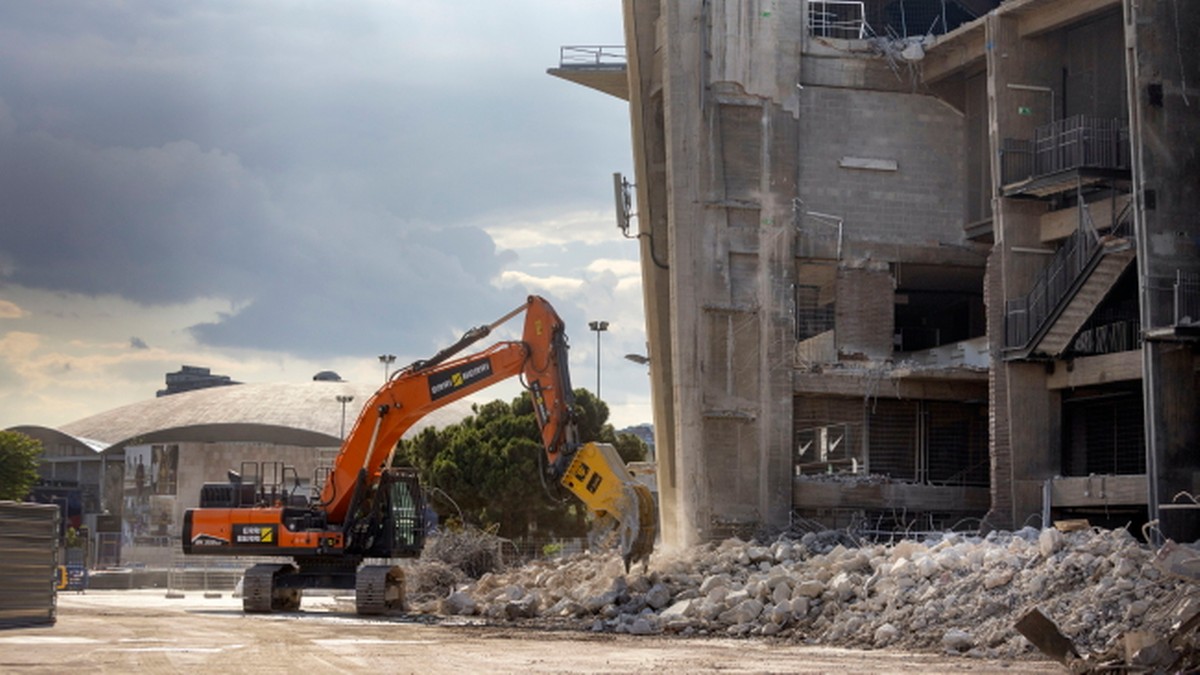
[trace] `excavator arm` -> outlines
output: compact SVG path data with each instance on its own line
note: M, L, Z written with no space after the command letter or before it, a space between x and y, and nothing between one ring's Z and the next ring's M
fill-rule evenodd
M567 364L567 341L562 320L544 298L530 295L526 303L490 324L472 329L456 343L427 360L418 361L396 372L369 400L345 440L319 499L331 523L344 522L351 514L356 484L375 485L390 464L395 446L405 432L429 412L517 375L529 392L541 433L549 474L579 498L594 516L593 537L614 537L627 564L648 558L658 528L653 499L648 489L631 477L613 447L597 443L579 444L574 417L574 397ZM499 342L478 353L462 356L458 354L522 312L525 316L522 340Z

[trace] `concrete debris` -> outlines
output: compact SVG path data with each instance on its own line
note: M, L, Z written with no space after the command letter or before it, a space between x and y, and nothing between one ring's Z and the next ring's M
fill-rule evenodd
M1181 603L1200 605L1195 585L1154 566L1155 553L1123 529L1068 531L1024 529L1014 533L994 532L982 537L947 532L921 540L854 546L844 533L810 533L765 544L732 539L673 553L657 553L646 568L625 576L622 561L613 555L585 554L532 562L512 570L486 573L433 600L412 603L417 612L477 615L492 620L537 620L600 632L644 634L759 636L847 647L941 651L981 658L1038 657L1037 648L1013 626L1034 608L1058 621L1057 627L1082 654L1123 646L1127 635L1169 636L1172 626L1189 620Z
M1116 672L1193 673L1200 670L1200 598L1192 597L1174 612L1174 616L1190 618L1174 621L1169 633L1135 630L1123 634L1120 640L1108 644L1104 650L1080 654L1068 638L1061 633L1056 625L1034 608L1016 623L1016 628L1043 652L1061 663L1076 675L1097 675Z

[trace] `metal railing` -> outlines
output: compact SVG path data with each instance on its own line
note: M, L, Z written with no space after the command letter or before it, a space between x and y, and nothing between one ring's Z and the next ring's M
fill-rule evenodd
M1080 225L1055 252L1049 264L1038 273L1032 290L1025 297L1006 300L1005 347L1010 349L1026 347L1034 336L1055 313L1083 272L1089 268L1097 257L1103 254L1104 243L1087 215L1086 207L1081 205L1082 212ZM1132 244L1132 220L1128 204L1117 218L1110 235L1117 238L1127 237Z
M627 61L625 47L621 45L575 45L560 47L560 69L597 69L602 70L626 68Z
M815 36L845 39L865 39L867 31L865 16L864 2L851 0L808 0L808 25L810 33Z
M1035 156L1035 175L1043 175L1069 169L1084 167L1109 168L1129 168L1129 152L1128 129L1120 119L1087 118L1081 114L1040 126L1035 132L1034 146Z
M1126 169L1130 168L1128 128L1124 121L1116 119L1092 118L1077 115L1037 127L1033 140L1007 138L1002 140L1001 152L1001 179L1003 185L1008 185L1033 177L1038 177L1076 168Z
M1142 339L1139 319L1133 318L1122 320L1112 320L1085 326L1073 340L1070 351L1076 354L1099 355L1133 350L1141 348Z
M1010 185L1028 179L1034 175L1034 162L1033 141L1026 139L1003 138L1001 142L1000 154L1001 176L1001 185Z
M1200 326L1200 273L1177 270L1173 291L1174 296L1173 309L1173 323L1174 327L1187 326Z

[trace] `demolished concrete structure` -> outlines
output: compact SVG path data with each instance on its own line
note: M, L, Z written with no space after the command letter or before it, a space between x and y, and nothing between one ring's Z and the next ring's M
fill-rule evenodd
M768 2L624 0L625 49L597 48L595 61L565 61L550 73L630 101L635 180L616 179L619 224L641 247L664 541L679 546L789 526L797 518L891 530L938 530L959 524L1010 529L1072 516L1113 524L1159 521L1166 536L1187 542L1200 537L1200 510L1171 502L1177 492L1196 491L1200 468L1196 341L1200 320L1200 193L1191 188L1200 172L1198 96L1187 87L1200 80L1200 63L1182 56L1200 34L1200 6L1165 0L818 1Z
M646 570L626 576L617 556L583 553L561 559L541 560L507 571L486 574L443 596L413 603L415 611L479 617L496 622L535 620L540 627L555 622L599 632L682 635L767 636L824 645L952 652L980 658L1011 659L1039 656L1031 643L1013 628L1018 619L1033 608L1053 617L1081 651L1106 651L1132 633L1167 636L1172 625L1200 611L1194 581L1163 572L1154 564L1155 552L1137 541L1126 529L1069 531L1024 529L1014 533L994 532L985 538L949 533L888 545L863 542L842 531L826 531L764 543L731 539L653 557Z

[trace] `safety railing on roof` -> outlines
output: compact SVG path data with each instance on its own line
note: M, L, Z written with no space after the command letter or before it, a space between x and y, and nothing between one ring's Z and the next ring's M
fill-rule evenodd
M865 15L864 2L852 0L808 0L808 22L810 33L815 36L845 39L865 39L867 30Z
M1011 349L1024 348L1056 312L1060 304L1068 300L1068 294L1081 276L1103 252L1104 240L1090 221L1086 207L1081 206L1082 212L1079 226L1055 252L1049 264L1039 272L1032 290L1025 297L1006 300L1005 347ZM1119 215L1109 234L1114 238L1126 238L1132 242L1132 220L1128 204Z
M627 61L625 47L620 45L576 45L560 47L560 69L598 69L600 70L625 68Z

